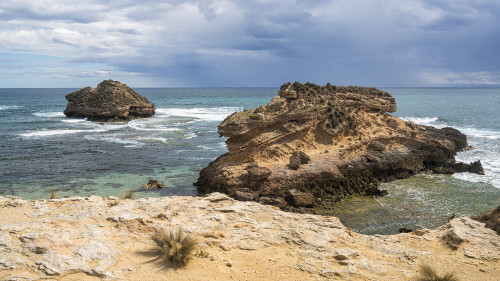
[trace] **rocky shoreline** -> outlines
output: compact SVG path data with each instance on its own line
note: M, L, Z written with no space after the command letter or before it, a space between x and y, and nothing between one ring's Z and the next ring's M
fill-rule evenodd
M471 172L485 174L479 161L467 164L454 161L455 152L468 148L466 136L454 128L438 129L405 121L389 114L396 111L395 99L388 93L372 88L355 87L321 86L309 83L303 84L297 82L284 84L268 105L230 115L218 127L219 134L229 138L226 142L229 152L218 158L201 171L196 185L200 193L223 192L234 198L245 201L253 201L278 206L282 209L303 212L314 212L312 206L328 206L350 194L384 195L377 187L380 182L402 179L423 171L431 171L437 173Z
M0 280L235 280L415 280L421 264L429 264L440 273L454 272L460 280L496 280L500 274L500 236L483 224L469 218L456 218L436 230L421 229L413 232L387 236L383 235L368 236L356 233L344 226L334 217L284 212L275 207L251 202L240 202L218 192L202 197L180 197L144 198L136 200L98 197L74 198L29 201L14 197L0 197ZM158 228L173 229L180 227L198 238L200 248L210 255L203 257L195 257L186 268L173 270L158 262L146 252L153 246L149 236Z

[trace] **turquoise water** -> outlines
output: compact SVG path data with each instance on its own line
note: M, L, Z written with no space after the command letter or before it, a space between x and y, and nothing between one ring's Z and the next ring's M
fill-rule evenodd
M66 105L64 95L76 89L0 89L0 195L14 195L29 199L46 198L52 189L56 190L58 196L114 195L121 196L130 189L136 189L139 196L196 195L196 190L192 183L196 181L199 171L218 156L226 152L225 139L218 136L217 126L227 115L245 108L253 108L269 100L276 93L276 89L263 88L250 89L135 89L157 106L155 117L135 120L128 123L99 123L76 119L68 119L62 114ZM144 191L139 188L151 178L159 180L167 185L167 189Z
M14 195L29 199L48 198L51 189L55 189L58 196L114 195L122 197L127 190L135 189L138 196L196 195L196 188L191 184L197 180L199 171L218 156L226 152L225 139L218 136L217 126L228 114L268 103L277 93L278 88L148 88L135 90L156 105L158 111L153 118L134 120L128 123L105 124L66 118L62 113L67 105L63 95L77 89L0 89L0 195ZM469 162L481 159L486 172L485 177L466 173L449 176L424 175L383 185L391 195L381 198L352 198L333 211L344 223L358 231L368 233L393 233L397 226L414 227L436 227L450 214L471 215L500 204L500 95L500 89L471 88L465 89L443 88L384 88L396 98L398 110L394 115L418 123L440 127L452 126L465 133L474 150L458 153L457 160ZM166 184L169 188L145 191L139 188L151 178L156 179Z

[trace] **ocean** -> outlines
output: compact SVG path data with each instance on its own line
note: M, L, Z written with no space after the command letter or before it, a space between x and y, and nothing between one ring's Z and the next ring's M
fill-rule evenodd
M135 197L183 195L197 195L194 185L200 170L226 151L225 138L220 138L216 127L228 114L268 103L278 93L278 88L137 88L137 92L156 105L156 114L153 118L133 120L127 123L100 123L77 119L68 119L63 114L66 105L65 94L78 89L0 89L0 195L11 195L29 199L48 198L52 188L58 197L99 195L123 197L128 190L135 190ZM394 115L417 123L439 127L452 126L466 134L473 149L458 154L457 161L471 162L480 159L487 174L483 176L464 173L451 176L443 175L423 174L403 180L383 184L382 188L389 191L389 196L379 198L351 196L328 214L338 216L348 227L365 234L394 233L400 227L418 228L422 227L431 228L441 225L451 214L470 216L500 205L500 88L380 88L395 96L398 109ZM157 179L168 187L160 190L142 190L141 186L150 179Z

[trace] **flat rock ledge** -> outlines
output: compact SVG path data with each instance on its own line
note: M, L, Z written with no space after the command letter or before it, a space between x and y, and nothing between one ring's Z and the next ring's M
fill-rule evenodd
M65 97L68 103L64 113L68 118L86 118L91 121L113 122L122 121L127 121L138 118L152 117L155 113L155 106L144 97L141 96L125 84L117 81L109 80L105 80L98 85L96 89L89 87L84 88L66 95Z
M460 280L497 280L500 275L500 236L483 224L469 218L456 218L436 230L423 229L396 235L361 235L343 226L337 218L332 217L284 212L277 207L235 200L221 193L213 193L202 197L176 197L129 199L90 197L28 201L13 197L0 197L0 280L415 280L421 264L430 264L440 273L454 272ZM158 228L175 229L180 227L197 237L200 249L209 253L208 257L194 257L186 268L175 270L160 263L146 252L153 247L149 236ZM446 245L451 241L455 250Z
M217 158L201 171L196 185L200 193L222 192L241 200L252 200L281 207L285 210L304 212L314 212L313 206L321 205L326 208L350 194L380 195L384 193L377 188L380 182L402 179L423 171L438 173L472 172L485 174L480 162L462 163L455 161L456 152L468 148L465 135L453 128L436 128L402 120L389 114L396 111L396 100L388 93L374 88L333 86L329 84L322 86L309 83L303 84L296 82L283 84L278 94L267 105L230 115L217 127L220 135L228 138L226 142L229 152Z

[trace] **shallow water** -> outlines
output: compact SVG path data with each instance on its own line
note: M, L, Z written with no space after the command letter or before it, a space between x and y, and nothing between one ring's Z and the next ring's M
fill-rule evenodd
M484 211L492 209L499 206L500 190L488 184L463 181L448 175L421 174L410 178L382 184L380 188L388 191L389 195L382 197L377 197L356 195L350 196L341 202L334 205L334 209L326 211L318 209L319 213L338 217L347 226L360 233L369 234L392 234L397 233L401 227L413 229L426 228L436 228L446 223L448 218L452 215L461 216L472 216Z

